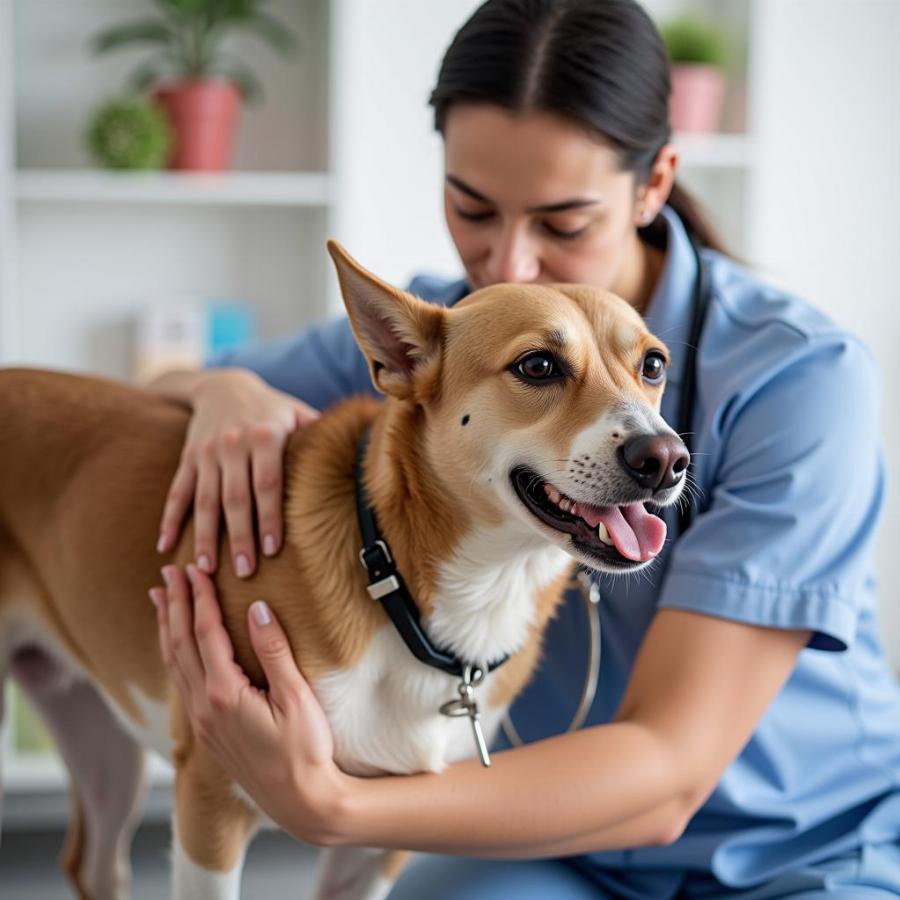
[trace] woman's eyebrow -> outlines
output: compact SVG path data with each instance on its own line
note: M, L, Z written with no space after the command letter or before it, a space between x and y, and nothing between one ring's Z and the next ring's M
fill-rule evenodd
M531 207L525 210L530 213L553 213L596 205L602 202L599 198L576 198L555 203ZM479 202L487 204L493 204L492 200L467 184L457 177L449 174L445 176L447 182L458 190Z

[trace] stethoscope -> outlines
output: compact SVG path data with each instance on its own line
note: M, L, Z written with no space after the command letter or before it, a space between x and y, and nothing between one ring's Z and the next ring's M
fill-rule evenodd
M683 368L677 431L689 452L693 452L693 419L695 411L697 355L710 300L707 271L702 261L697 243L688 235L689 243L695 260L696 268L691 304L691 321ZM596 577L584 570L577 570L573 576L571 586L579 591L585 607L589 626L589 660L578 705L566 731L574 731L582 727L592 706L598 686L602 651L602 636L599 605L601 597ZM678 537L685 532L693 520L695 513L693 497L688 496L678 511ZM520 747L523 743L508 712L500 724L511 745ZM693 459L685 476L689 476L693 463Z

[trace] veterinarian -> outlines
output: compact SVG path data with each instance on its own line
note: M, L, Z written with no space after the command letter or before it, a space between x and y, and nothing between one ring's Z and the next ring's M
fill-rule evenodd
M577 597L569 599L547 636L543 666L512 712L526 745L497 756L490 770L469 759L442 774L358 779L337 771L326 719L291 658L283 633L264 604L254 606L249 629L271 686L267 695L252 690L235 665L207 573L226 563L246 577L281 545L281 456L286 436L344 397L371 389L368 372L345 320L310 329L297 337L220 357L205 372L168 374L150 387L193 406L185 452L166 506L159 549L172 547L191 503L195 504L196 568L167 570L168 591L155 590L164 655L200 736L267 814L291 834L314 843L396 847L447 854L421 857L400 877L392 898L721 898L887 898L900 896L900 694L877 637L873 543L884 490L878 416L879 379L866 348L805 303L767 287L728 256L675 180L678 159L668 123L669 69L660 36L633 0L488 0L459 31L445 56L431 101L446 150L445 210L465 278L453 283L417 277L409 289L434 303L451 305L475 289L498 282L582 282L613 290L633 304L672 351L662 414L677 423L699 284L706 301L691 399L695 517L685 532L669 517L670 538L658 562L635 579L600 578L603 651L598 693L585 728L562 736L582 688L587 650L585 613ZM222 506L235 558L217 560L217 528Z

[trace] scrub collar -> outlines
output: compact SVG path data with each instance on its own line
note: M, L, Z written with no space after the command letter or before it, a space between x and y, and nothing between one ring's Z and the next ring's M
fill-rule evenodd
M648 329L665 343L670 352L671 361L667 381L670 385L682 383L686 346L690 333L691 307L697 273L697 264L686 229L677 213L667 205L661 210L660 216L665 230L665 263L644 315Z

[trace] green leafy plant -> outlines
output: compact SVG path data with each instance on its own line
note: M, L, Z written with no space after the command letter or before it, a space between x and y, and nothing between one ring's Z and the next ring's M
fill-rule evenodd
M98 107L91 116L86 135L89 150L94 160L104 167L116 169L160 169L166 165L172 149L174 138L173 130L166 115L158 106L141 97L123 97L107 101Z
M728 41L723 31L714 24L692 16L681 16L662 25L660 30L672 64L701 64L724 67L728 56Z
M138 19L105 29L92 38L89 49L97 55L133 45L147 45L157 51L132 73L127 84L131 90L142 91L163 78L223 78L231 81L249 102L262 97L262 86L251 70L222 47L223 41L232 32L243 30L259 37L284 56L288 56L297 46L297 39L286 26L263 10L266 0L151 0L158 10L157 16Z

